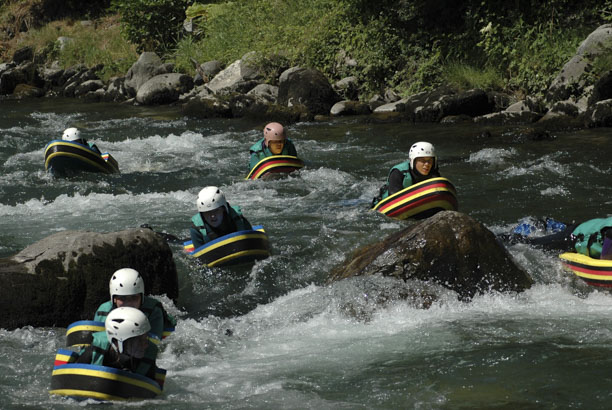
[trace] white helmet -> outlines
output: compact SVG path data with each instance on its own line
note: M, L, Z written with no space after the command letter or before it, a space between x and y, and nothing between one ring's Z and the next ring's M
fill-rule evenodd
M434 146L430 143L426 142L417 142L410 147L409 153L409 157L410 165L411 169L414 169L414 162L416 158L423 157L434 157L434 163L431 169L435 169L437 165L437 159Z
M111 303L113 303L114 296L121 295L127 296L130 295L141 294L142 299L144 299L144 280L137 270L129 268L123 268L116 271L112 276L109 282L109 290L111 298Z
M108 339L111 344L119 353L123 353L124 347L124 342L129 339L135 337L148 333L151 328L149 321L143 312L138 309L130 307L119 307L111 311L108 315L105 321L105 328ZM117 346L112 342L117 340Z
M80 132L77 128L67 128L64 132L62 136L62 139L66 141L76 141L80 139L81 139Z
M223 206L229 213L227 202L223 193L218 187L214 186L209 186L204 188L199 192L197 200L197 208L199 212L206 212L214 210Z

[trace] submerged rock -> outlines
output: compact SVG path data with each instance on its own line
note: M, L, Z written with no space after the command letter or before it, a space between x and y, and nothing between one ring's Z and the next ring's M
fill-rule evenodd
M64 327L77 320L92 319L97 307L109 298L108 283L113 272L121 268L130 267L139 271L144 278L146 294L164 295L172 299L178 298L178 277L171 250L166 242L152 230L140 228L102 234L93 232L69 231L57 233L31 245L12 257L0 259L0 275L3 285L0 289L0 306L3 313L0 319L0 328L11 329L29 325L37 327L46 326L59 326Z
M523 291L531 287L533 281L526 271L517 265L504 247L496 240L495 235L479 222L464 214L452 211L443 211L417 224L411 226L390 236L382 241L359 249L340 266L332 271L330 279L334 280L363 275L379 275L396 277L405 280L416 279L436 283L456 292L461 299L469 299L476 294L491 291Z

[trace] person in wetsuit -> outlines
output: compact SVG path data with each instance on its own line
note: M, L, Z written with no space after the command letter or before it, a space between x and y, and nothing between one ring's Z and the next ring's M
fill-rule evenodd
M65 129L62 136L62 140L77 143L85 146L96 152L97 154L102 155L100 149L93 143L89 143L83 136L82 138L80 131L76 128L72 127Z
M265 125L263 132L264 137L251 146L249 150L250 154L250 158L249 169L253 169L259 162L265 158L276 155L282 155L297 156L296 149L291 139L287 138L285 128L279 123L273 122Z
M408 187L431 178L440 177L437 158L434 146L428 142L417 142L411 146L408 157L409 159L392 167L389 172L386 184L381 187L378 196L373 199L372 206L375 206L379 201Z
M161 302L154 298L145 295L145 286L144 281L139 272L131 268L123 268L114 272L109 281L109 287L110 299L99 306L94 317L94 321L104 322L111 311L119 307L126 306L139 309L146 315L151 327L150 333L158 340L163 339L163 332L165 328L174 328L176 325L176 320L166 312Z
M221 190L215 186L209 186L202 189L199 193L196 201L198 213L192 217L192 226L190 230L191 239L194 247L196 249L213 240L237 231L252 230L252 226L249 222L242 214L240 207L236 206L230 206Z
M105 321L105 331L94 332L92 343L80 351L76 363L99 365L121 369L145 376L155 381L156 366L155 359L157 352L157 347L149 339L147 335L151 327L144 313L138 309L130 307L119 307L110 312Z
M506 235L501 238L511 243L524 243L542 248L548 250L567 252L576 252L590 257L596 259L612 259L612 217L607 218L597 218L588 220L579 224L565 224L561 223L562 227L547 235L536 237L531 237L527 235L534 229L516 229L512 235ZM519 227L525 228L521 224Z

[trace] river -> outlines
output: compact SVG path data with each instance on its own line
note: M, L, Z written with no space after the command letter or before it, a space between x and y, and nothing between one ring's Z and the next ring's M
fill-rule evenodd
M411 144L422 139L435 144L442 174L457 186L460 211L478 219L495 233L508 232L524 217L549 217L568 222L612 215L612 129L604 128L552 133L551 139L537 141L522 137L521 128L481 127L470 124L451 125L374 122L360 117L289 125L288 132L307 167L283 180L246 181L250 145L260 138L263 122L236 119L197 119L184 117L176 107L139 107L44 99L31 101L0 101L0 257L11 256L29 245L56 232L66 230L116 231L145 224L186 239L198 191L208 184L222 187L231 205L239 205L252 224L263 224L270 237L273 256L248 268L202 268L183 253L180 244L171 244L179 276L180 295L175 305L161 294L166 307L179 318L176 332L167 339L157 364L168 370L164 394L155 400L118 404L112 408L201 409L306 409L415 408L422 409L491 408L610 408L612 396L612 294L582 284L562 268L556 255L522 245L510 246L511 254L532 276L537 284L522 294L484 294L465 304L450 291L426 311L393 296L402 284L383 278L358 278L327 285L327 274L355 249L374 242L414 222L393 221L368 209L390 167L404 160ZM48 395L55 352L65 344L65 328L0 329L0 408L80 409L84 403ZM84 136L118 159L121 175L92 174L56 180L44 171L44 145L71 125L80 128ZM374 303L380 294L388 295L387 304Z

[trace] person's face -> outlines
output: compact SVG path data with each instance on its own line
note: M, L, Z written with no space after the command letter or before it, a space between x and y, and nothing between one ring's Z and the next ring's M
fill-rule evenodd
M136 294L134 295L118 295L114 296L113 301L117 307L127 307L140 308L142 300L140 294Z
M148 346L148 340L147 333L139 336L134 337L127 340L123 344L123 354L136 358L143 358L146 350Z
M279 155L282 151L285 143L285 139L278 139L276 140L272 140L268 141L268 145L271 152L275 155Z
M434 163L434 158L432 157L420 157L415 159L415 168L419 173L423 175L427 175L430 173Z
M220 207L211 211L205 212L203 214L205 221L211 226L215 228L219 227L223 221L224 207Z

